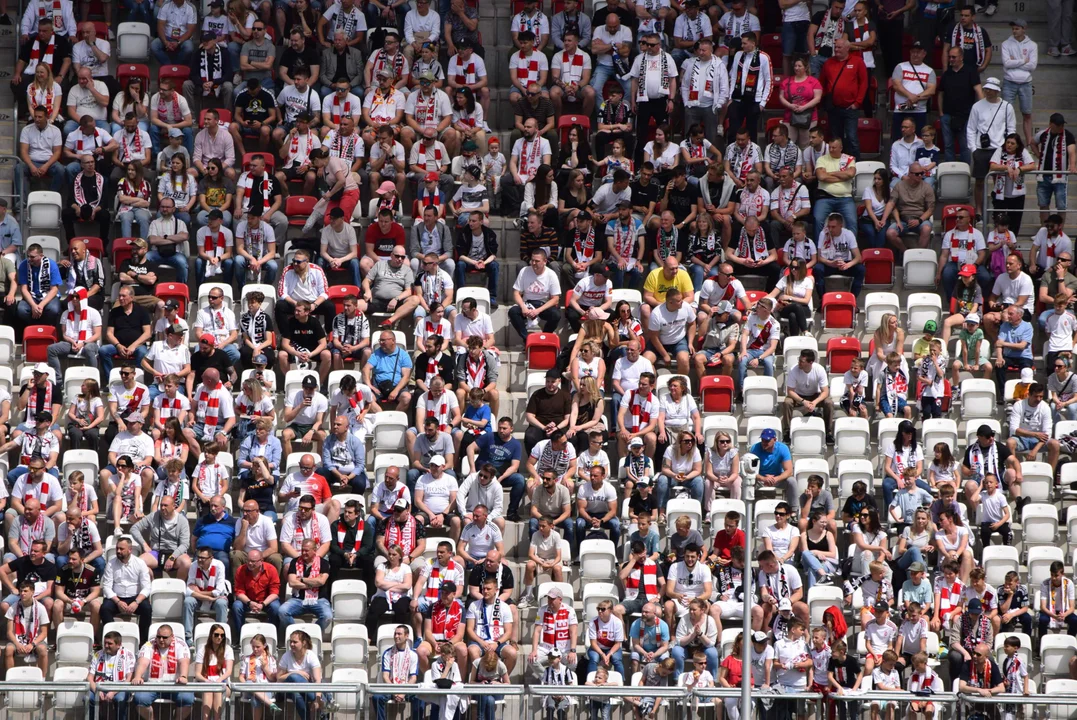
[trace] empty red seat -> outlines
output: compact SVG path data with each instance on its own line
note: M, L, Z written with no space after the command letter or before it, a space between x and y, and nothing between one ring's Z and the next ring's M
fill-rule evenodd
M329 299L333 302L338 314L343 312L343 302L344 298L350 295L359 297L361 293L360 288L354 285L333 285L328 288L327 292Z
M853 328L857 306L855 296L848 292L830 292L824 294L822 303L823 321L825 328Z
M47 349L49 345L57 342L57 331L55 327L43 325L30 325L25 328L23 335L23 345L26 362L45 362L47 358Z
M862 259L865 269L865 284L874 285L891 285L894 281L894 256L891 250L884 248L873 248L862 251Z
M187 306L190 300L189 288L187 284L175 283L159 283L155 286L154 295L160 299L166 301L170 299L175 299L179 305L179 312L181 317L185 315Z
M882 126L880 120L876 118L859 118L857 125L860 150L862 154L879 154L881 146Z
M285 213L288 217L290 226L303 226L308 218L317 202L317 198L311 196L299 195L290 195L285 202Z
M732 411L734 392L734 383L732 377L723 375L709 375L701 378L700 383L701 398L704 412L723 412L728 413Z
M849 370L853 359L860 356L861 348L859 339L848 337L839 337L828 340L826 348L830 373L843 373Z
M525 346L529 370L544 371L556 367L558 354L560 349L560 341L558 335L551 333L531 333L527 338Z

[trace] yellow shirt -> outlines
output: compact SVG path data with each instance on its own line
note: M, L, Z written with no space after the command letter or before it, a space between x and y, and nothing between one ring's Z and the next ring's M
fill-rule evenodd
M650 291L659 302L665 302L667 292L671 289L678 288L684 295L695 290L689 274L682 268L679 269L673 280L666 280L663 268L656 268L647 275L644 285L644 291Z
M816 160L816 168L820 167L829 172L837 172L853 166L854 162L853 158L844 154L838 158L832 157L828 152ZM852 196L852 179L843 182L819 183L819 189L833 197L844 198Z

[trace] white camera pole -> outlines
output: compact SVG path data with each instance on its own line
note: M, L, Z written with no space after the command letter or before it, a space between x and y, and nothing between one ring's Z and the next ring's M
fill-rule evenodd
M751 613L753 602L753 583L751 563L755 553L753 545L754 505L759 464L759 457L749 453L744 456L741 461L742 492L745 505L744 530L745 535L744 566L742 577L743 616L742 621L742 667L740 720L752 720L752 707L751 690L752 686L751 657L753 646L751 636Z

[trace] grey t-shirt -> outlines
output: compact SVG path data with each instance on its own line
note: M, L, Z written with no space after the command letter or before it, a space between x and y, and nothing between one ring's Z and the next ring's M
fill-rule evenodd
M331 258L341 258L352 252L357 243L355 230L350 224L345 223L341 232L337 232L331 225L325 225L322 230L320 240Z
M388 260L378 261L368 276L371 283L372 294L374 298L387 302L401 295L406 289L410 289L414 284L414 274L409 263L404 262L399 269L393 269Z
M444 458L453 453L454 446L451 436L445 432L440 432L436 440L430 441L428 437L424 433L420 433L416 439L413 446L414 452L421 458L421 462L424 467L428 467L430 458L436 455L442 455Z
M702 548L706 548L701 534L696 530L690 529L686 536L681 536L679 533L675 532L670 536L669 541L670 548L675 554L678 559L682 559L685 546L694 544Z
M812 503L810 511L820 510L824 513L830 513L835 509L836 505L833 497L829 490L823 489ZM799 500L799 505L802 509L807 499L807 493L801 493Z
M570 504L571 500L568 489L563 485L559 483L555 486L555 491L552 496L541 486L536 488L532 497L532 502L542 515L546 515L555 518L559 517L565 504Z
M258 44L253 41L249 41L243 44L241 51L241 57L246 56L251 63L264 62L269 59L274 59L276 51L274 44L270 39L263 39L262 44ZM270 79L272 75L272 70L252 70L243 72L244 79L256 78L261 80Z

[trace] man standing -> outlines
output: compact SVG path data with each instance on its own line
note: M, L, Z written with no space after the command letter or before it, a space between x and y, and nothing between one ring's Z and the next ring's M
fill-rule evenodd
M729 77L721 60L713 55L713 41L709 36L698 41L696 55L683 64L680 87L681 96L684 106L684 128L700 123L704 128L706 138L718 138L720 125L719 120L723 115L730 95Z
M1068 0L1046 0L1048 37L1047 46L1047 54L1052 57L1071 56L1077 53L1072 46L1073 22L1073 3Z
M830 124L835 139L841 140L843 145L855 159L859 157L858 124L860 109L868 87L868 72L863 60L860 56L850 54L848 39L838 38L834 45L834 54L823 65L820 77L824 97L831 97Z
M1071 132L1065 128L1065 117L1060 113L1052 113L1048 128L1039 133L1031 144L1031 149L1037 156L1037 170L1044 171L1077 172L1077 142ZM1063 214L1068 206L1067 186L1068 178L1064 175L1051 175L1038 175L1037 190L1037 201L1040 212L1040 223L1046 223L1052 197L1054 198L1056 211Z
M750 142L755 144L758 121L761 110L768 102L772 88L772 68L769 56L757 49L757 35L753 32L745 32L741 38L741 48L732 58L729 82L731 102L728 113L730 133L738 131L746 126ZM863 95L862 91L857 100L858 104ZM637 127L647 127L644 123Z
M1033 141L1032 131L1033 91L1032 77L1038 65L1038 45L1026 36L1027 21L1019 17L1011 21L1012 36L1004 41L1001 48L1004 71L1002 90L1002 98L1012 105L1019 98L1023 119L1024 141L1030 145ZM988 42L985 53L989 59L991 54L991 47ZM979 71L983 72L988 61L986 59ZM986 42L986 31L981 31ZM968 8L962 10L963 16Z
M149 569L141 559L133 556L131 540L122 536L115 546L116 554L106 565L101 584L104 597L100 613L101 621L106 625L114 620L117 614L137 615L141 637L149 637L149 628L151 621L151 605L148 598L152 579Z
M894 70L891 77L893 91L892 141L896 141L900 135L902 122L907 116L914 120L916 129L923 127L926 123L928 101L935 93L937 81L934 69L924 63L927 51L922 43L914 42L910 50L909 61L900 63Z
M971 165L971 151L961 130L967 125L969 114L974 103L983 97L979 74L975 66L964 63L964 54L960 48L951 48L948 55L949 67L939 78L937 93L943 141L944 159L948 162L954 161L955 157ZM955 155L955 145L960 145L960 153Z
M973 104L966 126L965 142L972 151L973 160L972 173L976 181L973 199L978 215L983 212L982 202L984 190L984 181L990 169L990 160L996 150L1002 147L1006 136L1016 131L1016 120L1013 106L1001 98L1001 84L997 78L991 76L982 84L984 98Z
M950 48L957 48L962 51L965 63L976 68L979 73L983 73L990 63L993 53L993 47L987 31L977 24L974 20L977 8L972 5L967 5L960 9L959 21L954 25L949 36L945 38L943 45L943 54L948 56ZM1009 67L1006 63L1005 49L1003 50L1004 66Z

